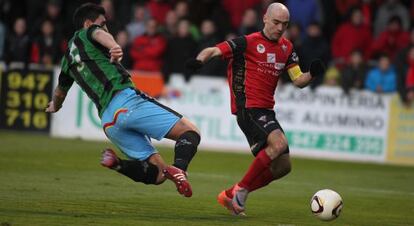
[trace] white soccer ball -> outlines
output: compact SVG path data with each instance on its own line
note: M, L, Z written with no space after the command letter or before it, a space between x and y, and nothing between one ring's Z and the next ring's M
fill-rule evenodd
M311 210L314 215L318 218L325 221L329 221L334 219L338 217L340 214L343 207L343 202L341 196L336 192L330 189L322 189L324 190L320 190L313 195L311 200L310 203Z

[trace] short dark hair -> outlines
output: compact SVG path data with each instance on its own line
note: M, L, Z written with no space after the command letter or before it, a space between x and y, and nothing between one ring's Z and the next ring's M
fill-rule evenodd
M93 21L97 19L100 15L105 15L105 9L101 6L96 4L90 3L86 3L77 8L73 16L73 22L75 26L76 30L80 29L82 28L85 21L89 19Z

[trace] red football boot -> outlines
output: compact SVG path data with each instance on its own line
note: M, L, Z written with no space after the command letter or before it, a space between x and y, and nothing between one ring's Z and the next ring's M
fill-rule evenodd
M168 166L167 168L163 170L163 172L166 178L174 182L177 188L177 191L181 194L186 197L191 197L192 195L192 191L191 186L188 180L187 181L187 176L186 172L173 166Z
M218 195L217 200L219 203L220 204L227 209L234 215L242 216L246 216L245 211L245 207L241 205L240 204L239 200L237 198L236 193L242 190L244 188L242 188L236 184L236 185L233 186L233 188L231 192L233 196L233 198L231 198L226 194L226 190L224 190Z
M112 149L108 148L106 148L102 153L101 165L108 168L112 169L116 169L119 165L119 159L116 154Z

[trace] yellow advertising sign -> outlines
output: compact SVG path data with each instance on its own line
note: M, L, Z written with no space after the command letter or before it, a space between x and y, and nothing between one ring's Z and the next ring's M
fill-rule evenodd
M414 165L414 106L408 107L403 105L396 94L392 99L390 107L389 127L388 138L388 143L387 162L393 163L410 165Z

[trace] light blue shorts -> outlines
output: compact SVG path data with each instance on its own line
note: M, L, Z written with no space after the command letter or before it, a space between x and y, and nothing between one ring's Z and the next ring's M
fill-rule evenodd
M154 99L132 89L128 88L121 91L114 96L102 115L102 125L107 136L124 154L133 159L144 160L157 152L151 142L151 138L159 140L165 137L174 125L180 120L182 116L176 112L154 100Z

